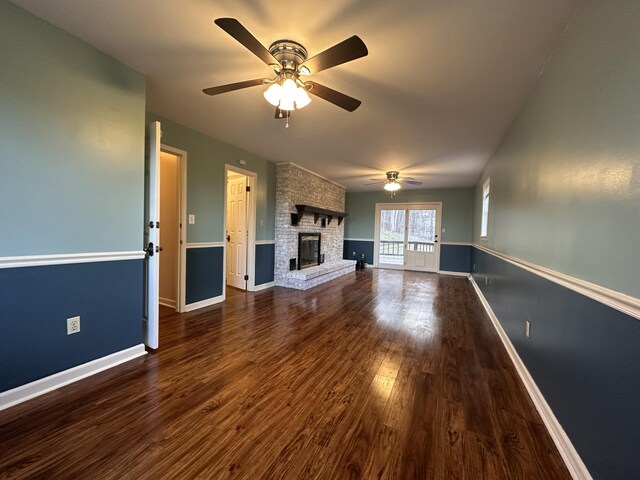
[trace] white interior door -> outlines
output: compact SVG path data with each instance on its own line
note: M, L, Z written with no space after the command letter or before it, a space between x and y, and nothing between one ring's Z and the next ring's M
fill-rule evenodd
M145 249L147 253L145 260L145 290L146 294L145 309L143 321L143 336L144 342L149 348L158 349L159 315L159 245L160 192L159 177L161 128L160 122L152 122L149 126L148 144L146 149L145 168Z
M227 282L228 285L241 289L246 289L246 282L245 278L246 272L247 231L246 212L246 197L247 177L243 175L233 175L228 178L227 187Z
M440 205L427 208L421 207L411 207L407 209L406 221L407 225L406 231L405 252L405 269L434 272L438 272L440 246L438 233L440 230Z

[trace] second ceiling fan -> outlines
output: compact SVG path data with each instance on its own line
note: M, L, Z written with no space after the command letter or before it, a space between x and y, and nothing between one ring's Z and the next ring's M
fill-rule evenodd
M311 102L308 92L350 112L358 108L362 102L356 99L311 80L305 81L305 77L365 56L369 53L366 46L358 36L353 36L312 57L308 58L307 50L300 43L290 40L277 40L267 49L235 18L217 18L215 23L275 71L275 76L271 78L261 78L203 89L204 94L215 95L245 88L262 85L270 85L264 94L266 100L276 107L276 118L288 118L293 110L302 108Z

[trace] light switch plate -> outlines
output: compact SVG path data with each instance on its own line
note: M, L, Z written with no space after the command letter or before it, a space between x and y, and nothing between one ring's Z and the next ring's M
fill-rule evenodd
M188 223L191 224L195 224L195 215L193 214L189 214L188 219Z

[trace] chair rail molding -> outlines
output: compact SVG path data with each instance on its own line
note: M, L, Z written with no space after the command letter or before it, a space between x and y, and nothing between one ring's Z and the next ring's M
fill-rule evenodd
M21 256L14 256L0 257L0 269L9 268L70 264L83 263L89 263L111 261L134 260L143 259L146 255L144 251L138 251L108 252L86 253L74 253L43 255Z
M473 247L492 255L535 274L615 309L630 316L640 320L640 299L621 293L587 281L579 279L533 263L510 256L478 244L473 244Z

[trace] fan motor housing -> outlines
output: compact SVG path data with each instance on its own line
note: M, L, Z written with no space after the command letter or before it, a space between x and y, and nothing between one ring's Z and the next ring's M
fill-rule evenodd
M303 63L306 61L308 54L304 46L297 42L290 40L278 40L270 44L269 51L280 63L284 69L296 71L297 66Z

